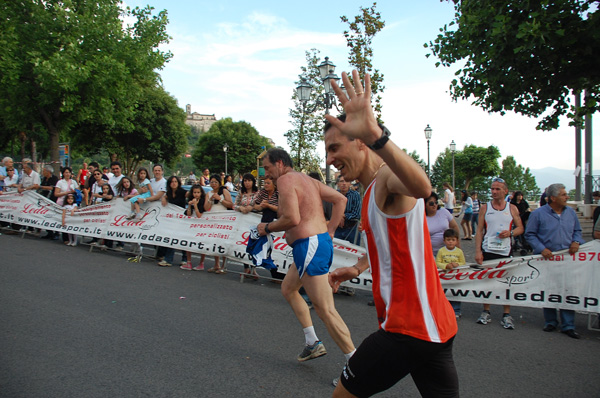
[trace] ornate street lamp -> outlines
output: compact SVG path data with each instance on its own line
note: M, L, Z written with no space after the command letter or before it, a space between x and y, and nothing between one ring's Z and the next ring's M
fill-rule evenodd
M427 173L429 178L431 178L430 167L430 142L432 135L432 130L428 124L426 128L424 129L425 137L427 141L427 145L428 161L427 165L428 169Z
M341 112L340 108L337 103L336 97L331 82L334 81L338 82L340 79L334 72L336 67L329 59L329 57L325 57L325 59L318 67L320 76L323 83L324 92L321 96L317 97L317 100L313 108L309 110L305 109L306 102L311 99L311 93L313 88L305 79L301 77L301 82L296 89L298 99L303 103L303 113L308 114L313 113L318 107L322 107L328 115L329 111L334 105L339 112ZM330 166L326 165L326 183L328 186L331 182L330 173ZM342 85L341 89L345 92L345 89Z
M223 150L225 154L225 174L227 177L228 173L228 169L227 158L228 149L229 147L227 143L226 142L223 146Z

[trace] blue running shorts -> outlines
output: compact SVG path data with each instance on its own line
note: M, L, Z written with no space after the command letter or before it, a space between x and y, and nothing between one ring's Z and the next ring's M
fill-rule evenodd
M298 271L300 279L306 273L311 276L323 275L328 273L332 263L333 253L333 246L331 236L326 232L324 233L306 238L296 240L292 244L294 262Z

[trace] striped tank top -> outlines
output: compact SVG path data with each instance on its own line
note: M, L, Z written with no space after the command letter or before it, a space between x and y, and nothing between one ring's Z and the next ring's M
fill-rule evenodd
M418 199L413 209L402 215L387 215L377 207L374 194L376 183L375 179L367 189L364 197L362 209L362 219L364 235L366 239L369 262L373 279L373 294L380 328L388 332L399 333L423 340L438 343L446 342L456 334L457 328L454 312L444 294L439 278L425 216L424 201Z

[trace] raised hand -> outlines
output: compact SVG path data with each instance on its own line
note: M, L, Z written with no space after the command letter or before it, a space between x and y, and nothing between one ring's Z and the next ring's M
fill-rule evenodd
M344 109L346 114L346 121L342 122L334 116L328 115L325 116L330 123L344 134L350 137L360 139L367 144L371 144L381 137L382 132L377 123L371 104L371 86L369 73L364 76L364 87L361 81L357 70L353 70L352 74L354 85L353 87L346 73L342 72L342 80L347 90L347 96L334 81L332 86Z

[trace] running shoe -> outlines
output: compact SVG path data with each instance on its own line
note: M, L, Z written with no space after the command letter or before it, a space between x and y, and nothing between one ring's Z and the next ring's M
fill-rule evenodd
M204 264L202 261L199 265L193 268L191 268L195 271L204 271Z
M477 323L480 324L485 325L491 322L491 315L487 312L483 311L480 316L477 320Z
M504 315L500 323L505 329L514 329L514 327L513 318L509 315L505 316Z
M190 270L190 271L192 270L192 266L191 262L186 262L188 263L183 263L183 265L180 265L180 269L185 270Z
M320 357L321 356L326 355L327 352L322 342L317 340L312 346L306 345L303 350L301 354L296 359L301 362Z
M158 261L158 265L162 267L170 267L171 265L170 263L164 260L163 260L159 262Z

